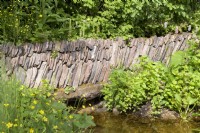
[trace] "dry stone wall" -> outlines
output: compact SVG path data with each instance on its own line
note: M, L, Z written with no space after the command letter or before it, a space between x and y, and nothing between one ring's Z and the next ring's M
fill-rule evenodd
M90 83L95 84L99 82L106 82L111 71L111 68L115 68L121 66L128 68L137 62L137 58L140 56L145 55L149 56L153 61L160 61L164 63L168 63L171 54L178 50L184 50L189 46L186 44L187 40L188 40L194 37L192 34L186 33L181 34L175 34L173 35L169 34L165 36L161 37L141 38L137 38L129 40L128 44L123 39L119 38L115 40L108 39L104 40L100 39L96 40L95 39L79 40L71 42L65 41L53 43L54 42L47 42L43 44L25 44L21 46L2 45L1 49L4 53L5 56L3 57L6 65L7 74L15 74L18 79L24 84L30 87L37 87L41 85L41 79L47 79L50 83L56 87L63 88L67 86L72 86L76 88L80 85Z

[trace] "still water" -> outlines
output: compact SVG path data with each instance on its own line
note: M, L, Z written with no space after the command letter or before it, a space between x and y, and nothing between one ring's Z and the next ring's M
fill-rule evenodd
M105 112L107 113L99 113L93 114L95 123L96 123L96 126L94 130L94 133L200 133L200 122L184 122L180 120L171 120L166 121L158 119L138 118L132 115L122 115L116 116L111 113Z

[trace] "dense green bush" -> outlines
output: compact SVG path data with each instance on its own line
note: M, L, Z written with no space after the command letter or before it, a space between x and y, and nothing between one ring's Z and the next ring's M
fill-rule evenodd
M85 114L82 115L71 112L70 108L66 107L66 105L60 101L55 100L52 92L52 88L45 82L43 82L43 86L41 88L37 89L28 88L20 84L14 79L5 80L5 76L1 72L0 81L0 132L4 132L9 133L9 132L16 133L30 132L31 133L35 132L37 133L42 132L53 133L51 132L67 133L71 133L84 132L88 127L96 125L93 122L92 117Z
M200 106L200 71L199 67L200 59L200 48L198 43L193 42L190 48L185 52L179 52L175 53L172 57L170 63L168 67L163 66L161 63L155 62L155 63L146 59L146 57L142 57L139 64L135 65L131 70L114 70L110 77L110 83L107 84L102 91L105 96L104 97L108 109L116 108L121 111L124 112L135 109L140 108L143 103L151 102L153 109L153 113L157 113L163 108L168 108L172 110L177 111L184 120L194 111L194 109Z
M191 24L193 30L199 23L199 4L198 0L130 0L126 1L122 0L106 0L102 1L96 0L68 0L70 1L62 0L0 0L0 39L1 43L6 42L22 43L23 42L41 42L49 40L58 40L69 39L86 38L90 37L94 38L99 37L104 38L122 36L126 38L131 37L159 35L165 34L169 32L174 32L176 26L179 26L179 31L187 31L187 26Z
M170 66L168 69L167 78L165 87L164 92L164 97L163 102L164 100L164 106L179 112L182 118L187 118L188 115L193 112L195 107L200 106L200 71L199 67L200 59L200 44L198 43L192 42L190 48L185 52L178 52L173 55Z
M157 95L161 95L163 91L160 87L164 84L165 78L165 71L164 67L161 63L155 62L155 63L147 59L147 57L143 57L140 61L140 64L139 64L132 69L130 70L125 71L121 70L114 70L111 75L109 79L110 83L106 85L102 91L105 96L103 97L105 98L108 109L111 109L115 107L120 110L124 112L128 110L135 109L139 108L140 106L148 101L151 101L155 106L159 104L158 102Z

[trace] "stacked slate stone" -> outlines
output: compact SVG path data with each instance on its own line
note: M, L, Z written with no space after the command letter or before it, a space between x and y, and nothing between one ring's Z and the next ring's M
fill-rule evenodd
M65 41L59 42L47 42L43 44L26 44L19 46L4 45L0 47L5 54L4 58L8 75L13 74L24 84L30 87L37 87L41 85L41 81L44 79L48 80L52 85L59 88L63 88L69 86L77 87L83 84L91 83L94 84L100 82L106 82L111 71L111 68L114 68L122 66L128 68L137 62L137 58L140 56L145 55L149 56L153 61L160 61L166 64L169 62L169 58L171 54L178 50L185 50L188 46L186 43L188 39L194 38L194 35L187 33L182 33L184 34L167 35L163 37L139 38L131 39L128 46L126 43L127 42L120 38L113 40L109 39L105 40L99 39L97 40L93 39L79 40L72 42Z

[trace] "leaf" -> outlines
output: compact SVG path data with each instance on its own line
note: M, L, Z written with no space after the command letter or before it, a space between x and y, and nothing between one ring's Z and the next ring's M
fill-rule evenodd
M175 98L177 101L177 102L181 103L182 99L181 101L181 97L180 94L175 94Z
M56 0L54 0L55 4L56 8L58 4L58 1Z
M189 104L190 105L194 104L197 100L198 99L195 99L190 96L189 97L188 95L187 100Z
M183 51L178 51L172 55L170 61L169 66L171 67L175 67L179 65L183 64L185 56L186 56L186 53Z

